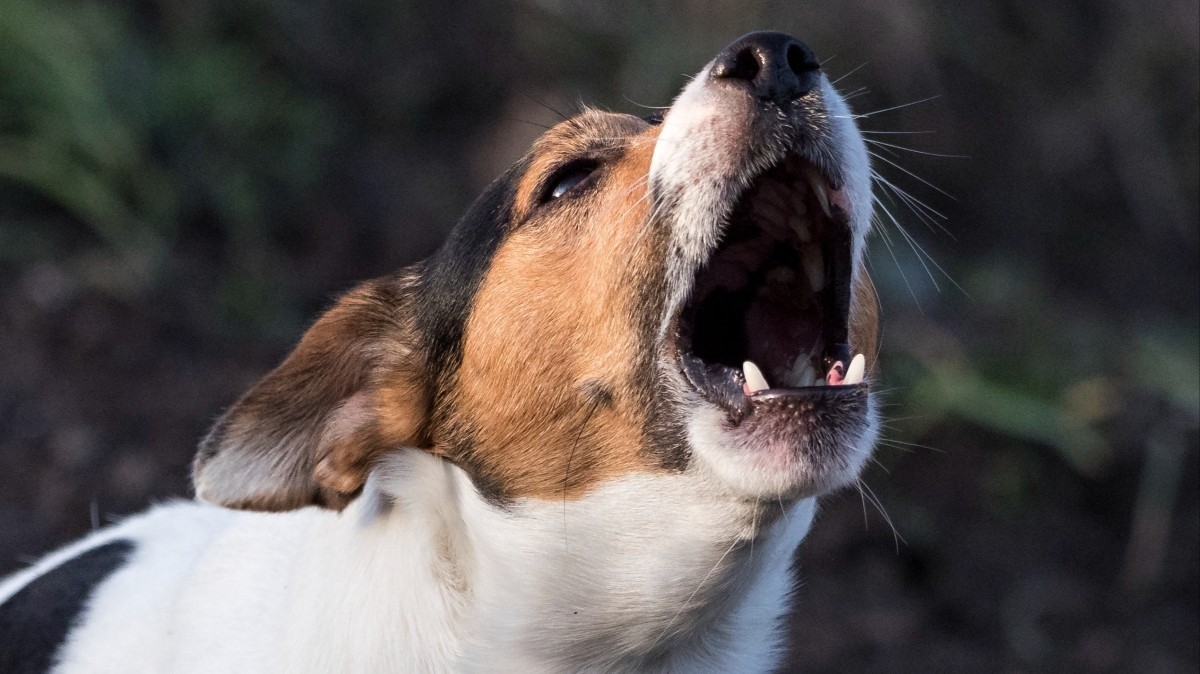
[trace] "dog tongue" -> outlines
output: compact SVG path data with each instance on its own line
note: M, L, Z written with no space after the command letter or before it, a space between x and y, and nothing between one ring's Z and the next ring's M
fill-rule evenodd
M857 354L851 361L849 368L846 369L842 361L836 361L826 376L826 381L829 386L843 385L852 385L862 383L865 373L865 358L863 354Z

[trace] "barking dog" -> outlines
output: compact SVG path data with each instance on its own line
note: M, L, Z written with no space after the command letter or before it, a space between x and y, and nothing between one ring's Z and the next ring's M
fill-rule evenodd
M687 86L661 120L589 111L556 125L479 198L430 260L353 289L311 327L291 354L220 418L201 445L193 470L198 502L164 504L64 549L0 585L0 671L100 672L670 671L765 672L779 664L783 617L791 602L793 552L809 529L818 497L854 481L872 449L877 425L869 378L875 367L876 298L861 264L871 205L867 153L851 114L806 45L779 33L751 33L728 46Z

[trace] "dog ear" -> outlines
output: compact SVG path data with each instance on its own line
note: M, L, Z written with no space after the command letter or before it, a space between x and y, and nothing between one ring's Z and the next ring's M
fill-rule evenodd
M344 296L308 330L292 353L219 418L200 446L192 471L197 498L228 507L257 510L286 510L313 504L341 509L360 491L373 461L381 452L402 446L423 446L429 399L412 309L416 274L403 274L366 283Z

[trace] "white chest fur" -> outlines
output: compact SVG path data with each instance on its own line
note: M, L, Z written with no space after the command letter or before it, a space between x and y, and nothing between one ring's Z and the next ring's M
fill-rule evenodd
M82 542L84 548L115 537L136 541L131 562L99 587L61 654L59 672L264 672L661 670L666 671L752 671L771 668L778 660L779 620L791 589L791 554L812 523L814 501L801 501L782 512L778 503L731 512L728 499L707 491L706 480L692 474L628 476L608 484L584 498L563 503L525 501L503 510L481 500L460 470L422 452L406 450L375 471L365 495L341 514L314 508L279 514L241 513L189 502L162 506Z

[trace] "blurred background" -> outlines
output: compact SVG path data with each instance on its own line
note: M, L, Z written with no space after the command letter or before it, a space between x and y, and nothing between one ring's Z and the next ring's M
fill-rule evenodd
M882 205L869 259L884 306L883 372L889 426L864 488L831 497L800 556L804 579L794 620L794 670L1195 672L1200 661L1200 496L1197 455L1200 414L1200 8L1193 2L999 0L987 3L824 1L655 2L271 0L0 0L0 574L110 519L189 492L188 467L195 444L215 416L283 356L320 309L358 280L385 273L429 254L472 198L547 126L585 103L638 115L669 103L686 78L741 32L770 26L808 41L859 113L875 154Z

